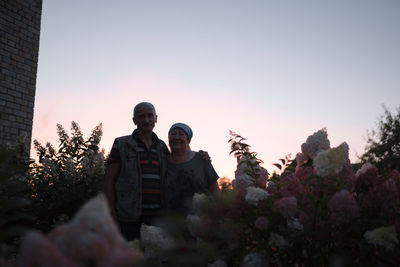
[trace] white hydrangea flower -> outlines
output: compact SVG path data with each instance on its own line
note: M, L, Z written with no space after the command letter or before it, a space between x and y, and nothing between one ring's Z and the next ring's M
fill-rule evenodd
M195 214L200 214L203 212L205 207L210 200L211 196L209 196L203 193L202 194L196 193L195 193L192 200L192 209Z
M270 235L268 242L268 243L270 246L282 248L287 246L289 245L287 241L280 235L273 232L271 232Z
M364 235L364 237L367 241L370 244L378 246L382 246L386 248L387 250L392 251L393 251L397 243L398 244L399 244L399 240L398 240L396 231L395 226L391 226L387 227L382 227L375 229L371 231L367 231Z
M299 219L295 218L291 218L287 220L287 226L289 230L294 231L300 231L304 230L304 226L300 223Z
M373 165L371 163L367 162L368 163L364 163L360 169L358 170L357 171L355 175L357 176L355 177L357 177L364 173L369 169L373 167Z
M240 267L265 267L269 266L267 258L262 254L260 253L255 252L251 252L244 257L240 265Z
M309 158L314 159L317 154L322 151L326 150L330 148L330 143L327 137L327 133L326 128L323 128L307 138L306 142L302 144L301 148L302 152L305 156Z
M268 198L269 194L267 191L261 188L251 186L247 188L247 192L245 198L246 202L252 205L257 206L259 201L263 200L267 198Z
M348 153L349 147L345 142L338 146L338 147L323 151L319 153L314 159L313 164L316 168L316 174L324 177L336 174L342 170L343 166L348 160Z
M246 188L254 184L255 183L255 179L249 175L247 174L241 174L243 175L236 176L234 180L232 181L232 185L234 189L245 188Z
M167 251L176 248L176 243L174 239L170 236L161 228L155 226L142 224L140 231L141 237L141 241L145 248L152 250L159 251Z
M209 267L227 267L227 265L225 261L223 260L219 259L217 260L213 263L210 263L206 266Z

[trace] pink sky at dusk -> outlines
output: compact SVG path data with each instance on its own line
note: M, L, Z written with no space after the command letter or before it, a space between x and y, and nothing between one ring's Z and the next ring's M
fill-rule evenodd
M77 121L86 137L98 123L103 123L103 137L101 145L108 153L115 137L133 132L132 113L133 106L142 101L154 103L159 117L154 131L166 142L168 129L174 122L186 122L195 131L191 146L195 150L203 149L209 152L218 175L233 178L237 161L229 154L229 129L248 139L249 143L271 173L277 169L271 165L289 153L294 157L307 137L325 126L332 146L336 146L346 141L350 148L350 158L354 163L364 150L366 133L375 127L384 105L392 112L400 105L400 3L396 1L349 0L343 1L240 1L232 0L210 1L133 1L119 0L113 1L44 1L43 5L35 108L32 137L43 143L49 141L57 146L56 124L60 123L68 130L72 121Z
M325 121L300 116L296 118L284 120L279 116L294 117L290 112L279 114L267 107L259 107L243 108L243 103L252 102L251 98L232 94L228 95L214 91L212 102L207 93L214 90L205 88L192 88L171 80L165 80L147 72L143 72L129 77L120 77L95 89L96 93L85 90L85 86L73 89L80 93L78 98L75 93L71 95L69 88L62 88L63 94L49 95L37 98L33 138L43 143L50 141L53 145L57 145L56 124L60 123L69 131L71 121L77 121L86 137L98 123L102 123L104 132L101 144L108 154L115 137L131 133L135 127L132 121L132 111L135 103L149 101L155 105L158 116L158 122L154 130L160 138L167 142L167 133L171 125L176 122L185 122L192 127L194 134L191 145L193 150L207 150L212 158L213 165L219 175L234 178L233 174L236 167L236 162L233 156L229 156L230 148L228 142L230 129L247 138L252 148L265 163L264 165L271 173L277 169L271 165L291 152L293 158L309 135L327 125ZM351 160L356 161L355 152L362 153L364 142L359 138L348 140L351 132L361 131L348 126L332 125L327 129L332 146L338 145L345 140L356 146L350 146Z

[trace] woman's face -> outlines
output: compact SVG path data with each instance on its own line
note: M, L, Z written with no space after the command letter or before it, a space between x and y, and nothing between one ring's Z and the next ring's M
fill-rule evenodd
M190 142L188 137L185 132L181 129L179 128L175 128L170 132L168 136L169 144L171 150L184 148L189 149L189 146L188 146Z

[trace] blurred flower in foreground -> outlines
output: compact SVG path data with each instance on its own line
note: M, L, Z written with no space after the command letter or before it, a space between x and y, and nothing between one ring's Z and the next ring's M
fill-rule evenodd
M110 266L128 266L144 260L144 256L141 252L131 249L120 234L110 214L108 205L104 196L100 195L86 203L77 213L72 221L57 227L45 236L40 233L32 232L27 235L23 242L19 260L22 266Z
M386 247L385 248L390 251L393 251L395 247L399 242L397 235L396 230L394 226L391 226L387 227L381 227L371 231L367 231L364 235L364 237L367 241L369 243L373 245Z

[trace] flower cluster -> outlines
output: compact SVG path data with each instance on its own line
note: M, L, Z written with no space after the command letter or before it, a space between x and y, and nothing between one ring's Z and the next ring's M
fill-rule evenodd
M280 175L268 176L268 172L254 171L261 170L260 161L245 152L237 154L238 164L232 190L213 197L201 196L208 204L203 203L201 212L189 215L187 221L189 232L193 237L201 239L202 247L205 243L216 250L216 256L209 258L209 266L235 265L239 266L296 265L304 266L312 264L329 265L339 260L345 264L383 264L390 265L400 260L397 232L400 225L400 173L395 170L388 176L380 175L376 167L371 164L365 164L355 174L349 158L349 147L345 142L336 147L331 148L326 129L322 129L307 138L296 158L287 169L283 169ZM239 141L232 148L243 147L247 149L249 145L241 146Z
M124 266L133 265L144 261L144 257L141 252L131 248L121 235L110 214L106 200L102 195L89 201L78 211L73 220L70 221L57 227L45 235L36 231L32 231L27 234L23 241L20 254L17 260L17 266Z

